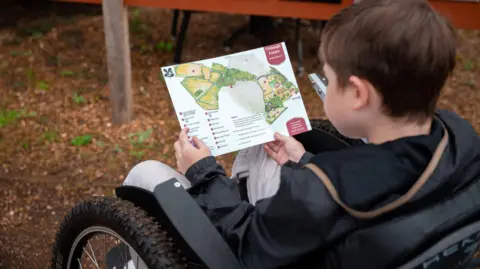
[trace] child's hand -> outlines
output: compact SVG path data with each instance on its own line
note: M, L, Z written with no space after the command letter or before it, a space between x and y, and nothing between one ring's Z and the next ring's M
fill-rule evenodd
M269 142L264 145L265 150L270 157L274 159L277 163L281 165L285 164L289 160L298 163L301 158L304 154L306 152L302 144L292 137L282 135L276 132L275 135L275 141Z
M209 148L199 139L197 137L193 137L193 141L194 145L192 145L188 138L187 134L189 130L188 128L184 128L179 135L179 140L174 143L175 155L176 157L178 170L183 174L185 174L189 167L198 161L202 159L211 155Z

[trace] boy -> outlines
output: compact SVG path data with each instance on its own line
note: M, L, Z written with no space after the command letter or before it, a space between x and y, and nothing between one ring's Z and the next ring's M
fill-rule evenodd
M381 237L375 237L369 242L362 241L357 232L383 222L404 217L455 196L457 192L473 184L480 184L480 140L469 124L453 113L435 110L436 104L445 83L455 64L456 40L455 30L423 0L364 0L335 14L325 28L318 55L324 63L323 70L328 81L327 93L324 102L325 114L342 135L353 138L367 138L369 143L333 152L309 154L295 138L275 134L276 141L244 151L234 167L234 175L247 169L250 188L268 186L262 197L258 193L249 203L241 201L235 181L227 177L224 170L211 155L207 147L198 139L194 137L195 147L188 142L186 129L181 132L175 146L178 169L182 175L158 162L151 161L139 164L129 174L125 183L152 189L159 183L159 174L166 179L174 176L181 181L209 217L246 268L375 268L386 268L412 254L394 250L396 245L402 242L384 242ZM426 234L404 234L415 239L415 246L426 242ZM461 218L454 217L453 212L444 212L446 222L460 224ZM418 231L431 231L434 223L415 223ZM367 259L372 253L378 253L376 259ZM331 190L332 185L339 192L337 197Z

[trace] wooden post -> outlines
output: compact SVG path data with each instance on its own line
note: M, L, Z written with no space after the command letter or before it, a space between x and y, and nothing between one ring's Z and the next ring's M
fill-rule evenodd
M110 99L113 113L112 118L114 124L121 124L128 123L132 118L132 78L130 52L129 32L128 23L128 10L123 0L102 0L103 15L104 21L104 28L106 43L110 93Z

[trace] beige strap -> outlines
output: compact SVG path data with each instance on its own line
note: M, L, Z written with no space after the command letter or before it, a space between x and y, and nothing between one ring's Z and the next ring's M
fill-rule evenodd
M444 134L433 155L428 165L420 177L407 193L396 200L380 208L370 211L364 212L358 211L347 206L340 198L337 191L326 174L322 170L312 163L305 165L308 168L320 178L335 202L343 208L350 214L355 217L362 219L370 219L391 211L403 205L409 201L421 188L428 180L437 166L443 153L447 146L449 137L446 129L443 125Z

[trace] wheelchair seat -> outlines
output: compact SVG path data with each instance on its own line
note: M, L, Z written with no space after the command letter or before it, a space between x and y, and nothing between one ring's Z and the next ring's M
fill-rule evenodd
M473 256L477 252L480 240L480 221L478 221L461 228L448 235L412 260L397 269L441 269L445 268L454 269L474 269L480 263L476 259L472 261Z

